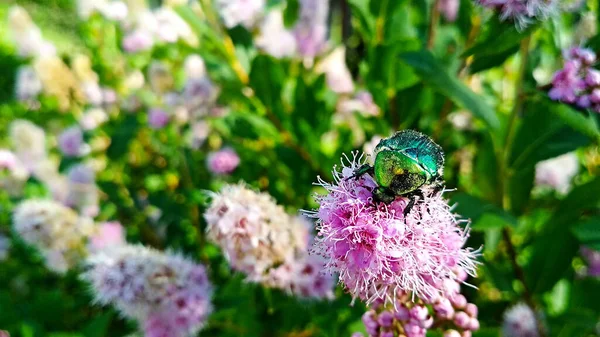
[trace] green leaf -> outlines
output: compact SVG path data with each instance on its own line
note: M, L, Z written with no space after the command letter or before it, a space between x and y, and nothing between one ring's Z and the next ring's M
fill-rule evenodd
M299 1L297 0L287 0L286 2L286 6L283 12L284 24L286 28L291 28L296 22L298 18L299 14Z
M511 172L508 185L507 192L509 194L510 198L509 210L516 215L523 213L530 199L531 191L534 185L535 173L534 167L531 167Z
M260 99L267 109L275 114L280 118L283 116L283 104L281 96L286 75L283 65L272 57L265 55L259 55L253 60L249 77L250 81L250 85L255 92L256 96Z
M140 126L137 116L133 115L127 115L124 120L119 123L111 137L111 143L107 151L107 155L112 159L118 158L124 155L128 151L130 142L136 137L137 131Z
M441 93L462 107L471 111L475 117L479 118L490 128L494 130L498 129L500 124L499 120L494 111L485 101L455 77L450 75L446 70L434 57L429 51L422 50L417 52L409 52L401 54L400 58L414 68L417 73L424 82L432 86Z
M348 4L350 7L354 17L358 20L358 31L361 32L366 40L371 40L374 34L375 19L372 15L369 10L369 0L348 0Z
M549 222L544 225L544 229L550 231L562 227L570 227L580 216L584 210L596 208L600 200L600 177L596 177L596 178L582 185L577 186L571 190L567 196L562 200L549 221Z
M582 146L589 144L589 139L566 125L560 120L548 113L548 107L538 102L530 101L526 101L524 111L526 111L520 126L514 139L509 160L509 165L512 170L519 171L532 167L539 161L555 157L574 150Z
M469 73L473 74L495 67L503 64L508 58L514 54L519 50L518 44L512 48L510 48L505 51L501 51L495 54L489 55L475 55L473 60L469 66Z
M597 207L600 197L600 176L596 179L574 188L560 203L550 218L544 225L542 234L537 237L532 246L533 253L526 270L528 283L535 293L540 294L552 289L554 285L571 267L571 263L579 248L579 242L571 232L571 228L585 209Z
M548 111L556 116L560 119L567 125L585 135L596 140L600 138L600 131L594 122L591 117L587 117L583 113L572 108L565 104L553 103L546 101L544 105L548 110Z
M481 38L470 48L461 55L465 57L473 55L477 57L492 56L502 54L509 50L513 49L520 44L520 41L536 29L536 25L530 25L524 32L519 32L512 22L501 21L496 17L494 17L486 23L486 30L485 34L480 34Z
M497 206L491 203L465 193L458 193L451 198L452 202L456 204L455 211L462 216L471 219L474 223L478 223L485 214L489 219L493 219L491 224L481 224L479 225L481 229L497 228L500 220L505 224L508 224L515 227L517 223L517 219Z
M482 142L478 146L478 150L475 155L473 174L474 181L479 190L478 196L479 195L485 196L486 200L491 201L495 201L499 199L499 192L498 169L499 167L492 138L490 134L484 134Z
M573 226L572 231L575 236L581 244L588 246L594 249L600 250L600 217L594 217L582 223Z

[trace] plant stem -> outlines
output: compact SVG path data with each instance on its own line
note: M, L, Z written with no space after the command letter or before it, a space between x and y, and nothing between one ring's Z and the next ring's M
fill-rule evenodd
M432 49L435 41L440 14L440 10L439 6L440 0L434 0L431 7L430 14L430 18L428 30L427 41L427 49Z

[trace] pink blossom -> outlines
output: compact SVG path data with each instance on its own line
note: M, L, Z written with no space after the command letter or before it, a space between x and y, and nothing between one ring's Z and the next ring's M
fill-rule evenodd
M441 12L446 20L446 21L450 22L454 22L457 18L458 12L460 5L460 0L441 0L438 4Z
M98 250L117 245L121 245L125 244L124 230L120 222L114 221L116 222L106 222L99 224L95 234L90 238L90 245L93 250Z
M148 122L153 129L160 129L164 127L169 121L169 116L166 111L162 110L163 109L154 108L149 111L148 116Z
M236 152L231 148L225 148L218 151L210 153L207 158L207 164L208 168L212 173L217 174L228 174L234 171L240 163L240 159Z
M153 37L149 32L142 30L137 30L123 37L122 47L125 51L129 53L134 53L151 49L154 43Z
M355 298L361 298L369 304L377 300L389 301L396 291L404 291L421 298L434 298L445 291L443 285L445 280L458 280L453 270L463 268L472 276L475 272L475 252L468 248L462 248L468 236L468 231L462 229L447 203L440 194L426 193L424 200L418 200L405 217L403 213L408 202L407 198L400 197L388 205L373 200L373 191L378 184L367 174L357 179L349 179L364 161L364 157L354 153L352 160L345 156L341 170L333 169L334 183L328 183L319 178L318 185L322 186L329 192L316 198L321 207L308 215L317 219L318 234L313 250L325 258L327 271L339 274L340 281Z

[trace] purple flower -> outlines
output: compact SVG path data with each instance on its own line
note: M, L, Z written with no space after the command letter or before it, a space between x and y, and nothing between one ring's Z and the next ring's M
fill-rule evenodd
M210 153L207 158L207 166L210 171L215 174L229 174L235 170L240 163L240 159L236 152L231 148L225 148L218 151Z
M514 20L519 28L523 28L529 24L534 19L544 19L557 13L560 8L558 0L477 0L477 3L482 6L496 10L499 14L502 20Z
M204 267L176 254L167 254L138 245L126 245L98 251L87 260L89 268L82 277L91 283L97 303L114 305L124 316L138 320L144 329L146 336L184 336L195 335L201 328L212 310L212 306L210 300L212 289Z
M555 73L552 82L552 88L549 92L549 97L554 100L558 100L573 104L577 99L578 91L585 89L585 83L579 75L580 69L580 63L574 60L570 60L565 63L564 68Z
M150 125L153 129L160 129L167 125L169 121L169 116L166 111L163 110L158 108L154 108L149 111L148 116L148 121Z
M340 281L355 298L361 298L369 304L379 299L389 301L395 291L405 291L423 299L433 298L445 292L443 282L457 280L457 276L452 270L462 267L470 274L475 274L475 252L463 247L469 232L462 229L446 201L438 194L426 193L425 198L418 201L407 215L402 215L409 199L400 197L388 205L373 200L373 191L378 184L369 176L365 175L357 179L349 179L365 160L355 153L351 160L347 157L342 163L342 169L333 171L335 181L329 184L319 178L318 184L324 187L328 193L317 197L320 208L309 215L317 219L318 235L313 249L327 260L326 268L331 272L339 274Z
M66 156L78 156L82 154L84 145L83 134L82 130L78 126L74 126L67 129L60 134L58 140L59 147L62 153Z

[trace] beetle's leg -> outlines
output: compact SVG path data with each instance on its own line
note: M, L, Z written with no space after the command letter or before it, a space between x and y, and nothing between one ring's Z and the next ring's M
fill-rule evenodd
M373 194L375 202L383 202L387 204L388 204L395 200L396 196L392 193L388 189L380 187L377 187L377 188L373 190Z
M368 164L364 164L361 166L356 170L355 170L353 175L345 179L345 180L349 180L353 178L358 178L365 174L369 173L367 174L373 175L374 173L374 168Z
M417 200L417 198L424 199L424 197L423 193L421 189L418 189L405 196L409 199L409 201L403 212L404 217L406 217L410 212L414 206Z

